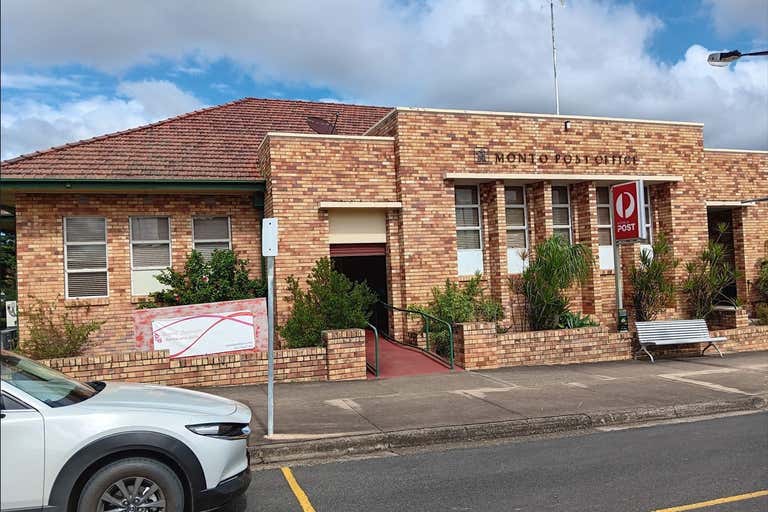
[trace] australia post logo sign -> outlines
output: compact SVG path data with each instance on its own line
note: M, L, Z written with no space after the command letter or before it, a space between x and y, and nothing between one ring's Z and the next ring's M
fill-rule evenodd
M612 196L613 220L614 237L616 241L626 241L637 240L646 238L645 228L643 186L641 181L634 181L613 186L611 190Z

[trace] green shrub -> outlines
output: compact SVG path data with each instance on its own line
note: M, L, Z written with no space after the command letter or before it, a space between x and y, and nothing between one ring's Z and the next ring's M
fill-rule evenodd
M317 261L307 280L307 289L303 290L295 276L287 277L288 294L284 299L292 305L292 311L285 324L279 327L278 332L287 341L288 347L293 348L322 345L321 334L322 330L353 328L365 328L371 315L371 309L378 299L375 293L364 283L355 283L341 273L334 270L332 263L327 257Z
M759 325L768 325L768 303L761 303L756 305L756 312Z
M497 322L504 318L503 308L499 302L486 294L482 284L482 277L479 273L463 283L456 283L447 279L443 288L437 287L432 288L432 299L428 305L416 305L409 308L414 310L420 311L445 321L452 325L460 323L478 321ZM447 356L449 351L449 344L450 336L447 328L443 323L431 321L430 326L430 348L440 355ZM426 331L426 324L421 327Z
M20 351L33 359L47 359L80 356L90 343L90 336L103 325L104 321L82 321L71 318L69 311L58 315L54 305L38 300L32 307L21 314L29 329L29 339L20 345Z
M764 258L759 261L759 266L758 275L755 281L755 286L763 300L768 301L768 258Z
M630 281L632 288L632 296L635 313L636 321L651 321L668 306L674 297L676 287L670 276L673 270L678 266L679 262L672 257L671 248L667 240L663 235L658 235L652 246L652 251L641 251L639 266L633 266L630 270Z
M593 318L585 314L584 315L577 313L567 311L561 315L558 328L563 329L569 329L598 326L599 324Z
M235 252L231 250L215 250L207 261L200 252L193 250L188 256L182 272L178 272L170 268L164 270L157 276L157 280L168 288L151 294L152 301L142 302L138 307L156 307L195 304L246 299L266 296L266 285L262 280L250 278L247 260L238 259Z
M537 246L533 255L529 257L529 263L518 281L510 280L510 285L515 293L521 293L525 298L526 316L530 330L541 330L556 329L562 324L562 320L569 311L569 302L564 292L574 284L584 282L593 263L592 255L584 245L570 243L561 236L554 235Z
M715 306L724 302L735 306L739 305L738 301L727 296L724 291L736 282L740 274L728 260L728 255L724 245L716 241L709 241L707 247L701 253L697 259L686 264L687 276L681 288L687 296L694 318L701 318L706 319L712 314ZM717 226L721 233L725 230L727 226Z

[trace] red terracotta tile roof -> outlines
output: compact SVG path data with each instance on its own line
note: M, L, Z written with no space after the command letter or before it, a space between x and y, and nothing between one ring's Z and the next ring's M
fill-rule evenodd
M196 111L151 124L64 145L3 161L0 165L1 178L54 179L58 178L81 179L215 179L234 180L258 178L256 151L265 134L270 131L315 133L307 123L307 116L318 116L333 122L337 111L339 115L335 134L361 135L392 109L383 107L287 100L245 98L230 103Z

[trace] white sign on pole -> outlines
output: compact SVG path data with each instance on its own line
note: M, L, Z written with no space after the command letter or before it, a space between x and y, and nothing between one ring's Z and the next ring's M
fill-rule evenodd
M278 252L278 218L264 218L262 226L262 255L266 257L273 256L277 256Z
M15 327L17 324L17 318L18 314L17 307L17 301L6 301L5 305L6 313L6 323L7 327Z
M274 434L274 343L275 321L274 313L275 309L274 303L275 299L274 284L274 259L278 252L278 218L264 218L262 225L262 255L266 258L267 268L267 301L268 323L269 327L268 332L268 376L267 435L270 436Z

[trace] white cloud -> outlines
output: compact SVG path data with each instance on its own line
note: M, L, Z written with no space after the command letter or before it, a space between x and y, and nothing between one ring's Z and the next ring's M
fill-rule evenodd
M23 90L36 89L46 87L75 87L79 84L76 81L66 78L38 74L10 73L2 72L0 75L0 87L7 89L16 89Z
M711 16L714 25L719 34L727 36L744 30L753 32L764 41L768 38L768 1L764 0L705 0L705 4L711 8Z
M126 129L183 113L203 106L200 101L167 81L145 81L141 82L123 82L117 87L121 97L110 98L99 96L65 102L55 107L40 101L31 99L4 101L0 120L0 129L2 136L2 159L6 159L20 154L98 135Z
M192 59L198 67L225 58L261 82L306 85L324 88L345 99L365 103L541 112L554 110L548 2L541 0L424 0L405 2L390 0L299 0L271 2L244 0L180 2L145 0L104 4L98 0L52 3L40 0L4 4L2 15L2 54L4 66L81 64L119 75L124 70L157 58L170 59L183 67ZM557 9L558 57L562 112L575 114L668 119L705 122L705 143L710 146L768 148L768 59L743 61L723 70L706 65L706 49L692 41L689 50L672 66L654 59L647 49L661 21L617 0L572 0ZM729 27L746 27L744 19L730 22ZM709 0L715 10L725 2Z

